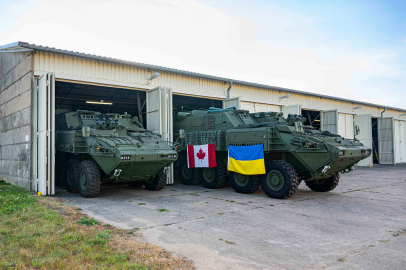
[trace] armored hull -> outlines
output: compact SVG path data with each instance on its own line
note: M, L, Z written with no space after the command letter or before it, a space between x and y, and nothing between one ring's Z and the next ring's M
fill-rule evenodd
M230 172L229 177L232 186L237 192L246 193L251 193L257 190L261 185L266 194L274 198L287 198L294 194L301 180L305 181L312 189L319 191L327 191L332 189L338 184L339 172L348 172L353 168L354 164L370 155L370 150L357 141L342 138L336 135L314 131L309 127L303 126L304 118L300 116L290 116L285 120L282 114L272 113L250 114L246 111L233 109L211 109L207 111L193 111L189 113L181 113L175 118L174 129L175 134L181 130L184 135L181 139L180 154L178 165L180 179L187 184L200 182L207 187L218 188L224 183L227 172L219 168L189 169L185 166L186 146L215 143L216 155L221 167L226 168L229 145L245 146L263 144L266 169L266 175L248 176ZM224 177L214 177L217 171Z
M127 114L103 114L91 111L77 111L57 115L56 147L57 151L57 178L65 182L69 191L79 191L83 197L93 197L97 195L100 189L100 184L108 182L129 182L133 186L140 186L145 185L146 189L157 190L162 189L166 182L165 168L175 161L178 155L169 145L162 140L158 134L154 134L142 128L139 123L137 118L133 118ZM67 167L63 166L66 162Z

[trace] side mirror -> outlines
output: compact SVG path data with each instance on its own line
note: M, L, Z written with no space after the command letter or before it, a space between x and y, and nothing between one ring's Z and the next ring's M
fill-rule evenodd
M184 138L186 137L186 131L182 129L180 129L179 132L179 138L183 139Z
M90 137L90 127L88 126L83 126L82 129L82 136L85 137Z

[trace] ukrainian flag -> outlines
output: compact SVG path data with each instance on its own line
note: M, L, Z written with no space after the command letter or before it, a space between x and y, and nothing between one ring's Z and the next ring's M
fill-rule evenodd
M250 175L265 174L265 169L264 154L263 145L241 146L235 146L229 145L228 156L228 170L231 171L246 175Z

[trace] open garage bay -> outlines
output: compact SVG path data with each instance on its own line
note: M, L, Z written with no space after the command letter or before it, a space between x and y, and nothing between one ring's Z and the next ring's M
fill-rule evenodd
M80 208L88 215L109 224L125 229L140 228L138 239L157 244L174 253L188 258L194 261L199 269L383 269L406 269L406 173L406 166L389 166L379 165L372 168L358 168L352 173L342 175L338 187L330 193L317 193L309 190L303 182L294 196L286 200L278 200L267 197L261 190L251 195L236 194L229 185L219 190L209 190L199 185L193 186L186 186L176 183L159 192L148 191L143 188L132 188L127 185L114 185L104 186L99 197L91 199L85 199L76 194L60 194L59 197Z

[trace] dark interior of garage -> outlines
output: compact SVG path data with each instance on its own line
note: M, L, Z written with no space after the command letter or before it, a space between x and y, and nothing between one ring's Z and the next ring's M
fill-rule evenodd
M303 124L307 125L311 125L317 129L318 131L320 128L320 111L306 110L303 109L302 112L302 116L306 118L306 122Z
M377 118L372 118L372 147L373 163L378 164L379 162L378 158L379 154L379 146L378 133L378 129Z
M140 121L145 128L147 127L146 118L146 92L141 90L128 89L76 83L71 82L55 81L55 106L56 114L72 111L81 110L95 111L103 113L126 113L134 116L138 116ZM211 107L222 108L222 100L216 100L180 95L173 95L173 110L174 116L177 112L204 109ZM61 187L66 185L65 176L60 175L57 169L55 180L57 186ZM56 158L56 167L59 167L66 163L65 156L57 151Z

